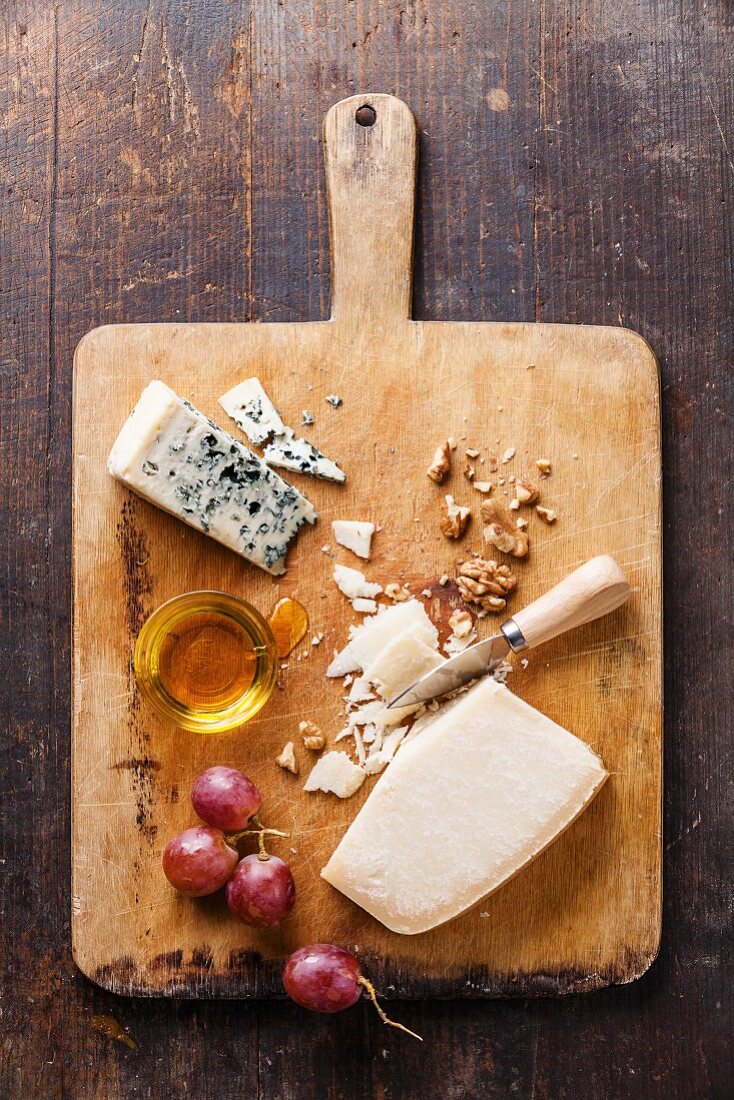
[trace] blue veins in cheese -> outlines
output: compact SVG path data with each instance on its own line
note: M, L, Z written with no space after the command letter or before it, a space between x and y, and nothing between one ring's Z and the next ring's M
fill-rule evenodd
M279 413L258 378L251 377L236 385L219 399L219 403L253 444L263 445L271 441L265 449L264 458L268 465L340 483L345 481L345 474L338 466L307 440L295 436L294 431L283 423ZM313 415L303 410L301 417L304 424L313 424Z
M295 437L289 428L284 435L278 436L265 448L264 455L265 461L270 465L340 483L344 482L346 476L336 463L329 459L311 443L304 439Z
M258 445L265 443L271 436L285 434L287 430L277 410L266 393L258 378L251 377L236 385L219 399L219 403L228 415L233 418L238 426L247 436L251 443Z
M147 386L115 442L108 460L109 473L148 501L238 553L247 560L275 576L284 573L287 548L303 523L315 523L316 513L310 502L248 449L157 379Z

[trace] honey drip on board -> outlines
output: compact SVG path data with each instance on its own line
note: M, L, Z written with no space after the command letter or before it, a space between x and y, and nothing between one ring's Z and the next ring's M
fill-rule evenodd
M277 652L279 657L286 657L303 638L308 628L308 616L305 608L296 600L290 597L285 597L277 602L272 609L267 620L275 639Z
M93 1015L91 1018L92 1026L98 1031L106 1037L118 1040L133 1050L137 1050L137 1044L133 1038L114 1016L108 1015Z
M186 707L203 711L221 711L237 703L249 688L255 675L257 658L252 642L244 630L232 619L216 611L204 611L188 616L171 630L162 644L158 661L158 675L160 683L166 693Z

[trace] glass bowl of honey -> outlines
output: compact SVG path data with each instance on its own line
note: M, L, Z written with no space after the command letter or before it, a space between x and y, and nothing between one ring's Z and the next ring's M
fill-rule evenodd
M243 724L255 716L268 700L275 684L278 659L276 642L270 626L257 609L238 597L218 591L196 591L176 596L159 607L144 624L137 639L134 654L134 669L141 691L162 717L187 730L208 733L227 731Z

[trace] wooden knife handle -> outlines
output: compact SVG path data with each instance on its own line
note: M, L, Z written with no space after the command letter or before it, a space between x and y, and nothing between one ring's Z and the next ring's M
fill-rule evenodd
M626 578L612 556L605 555L590 559L538 599L515 615L512 620L522 634L528 647L537 646L573 628L586 624L615 610L625 602L631 590Z
M417 126L413 115L406 103L388 94L367 93L342 100L331 108L324 118L325 169L329 210L332 263L332 319L360 333L365 326L380 327L385 319L407 319L411 313L414 217L417 158Z

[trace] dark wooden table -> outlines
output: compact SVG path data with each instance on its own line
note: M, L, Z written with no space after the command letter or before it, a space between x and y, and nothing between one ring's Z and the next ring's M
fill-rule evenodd
M731 11L726 1L441 0L232 0L8 0L2 7L0 234L2 677L2 964L0 1097L86 1097L333 1097L718 1098L732 1095L732 810L732 185L734 174ZM427 1039L422 1046L382 1027L366 1005L334 1019L311 1017L284 1003L176 1003L120 1000L97 989L76 973L69 950L70 407L72 352L91 326L128 320L304 320L325 317L329 294L327 227L319 144L320 119L333 101L363 89L391 91L412 104L422 135L415 313L419 317L561 321L628 325L646 335L660 358L664 400L666 648L665 930L659 960L638 984L558 1001L404 1004L397 1014ZM93 1013L113 1013L140 1043L135 1052L92 1029Z

